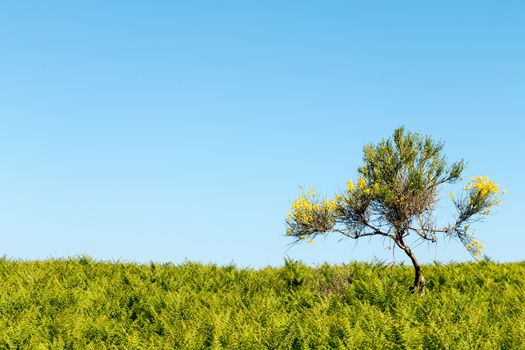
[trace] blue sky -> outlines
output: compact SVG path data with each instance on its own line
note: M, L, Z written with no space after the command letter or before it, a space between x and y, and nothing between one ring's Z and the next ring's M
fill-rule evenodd
M375 1L157 1L153 2L123 1L18 1L0 3L0 253L12 258L37 259L87 254L98 259L137 261L196 261L257 267L281 264L285 255L312 264L378 259L404 261L403 255L378 239L342 240L335 236L287 250L290 240L284 236L284 218L301 185L315 187L328 196L343 188L348 178L355 178L363 145L388 136L399 124L446 142L445 150L450 160L466 159L465 183L471 175L488 175L509 191L502 206L487 221L474 226L481 241L487 243L486 254L499 261L524 260L525 235L520 220L524 210L525 187L523 183L525 144L525 3L521 1ZM442 240L439 245L416 248L421 261L469 261L469 255L454 241Z

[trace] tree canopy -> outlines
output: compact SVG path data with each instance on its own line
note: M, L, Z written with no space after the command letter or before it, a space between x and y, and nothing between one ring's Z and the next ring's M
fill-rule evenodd
M286 235L293 237L295 241L308 240L309 242L318 235L334 232L353 239L370 236L382 236L390 239L409 256L415 268L416 276L413 288L423 294L425 282L415 255L406 241L407 236L413 235L422 240L436 243L439 237L448 236L459 240L474 257L479 259L482 254L483 244L479 243L470 229L471 224L481 220L487 215L491 214L491 208L501 203L500 195L504 194L494 182L487 177L474 177L464 187L464 191L457 196L451 192L450 198L455 209L455 217L446 225L437 223L436 210L442 185L456 183L460 178L466 164L461 160L448 164L443 152L444 143L435 141L431 137L407 131L402 127L395 130L391 138L383 140L376 144L368 144L363 149L363 165L358 168L359 177L356 181L348 180L346 189L332 198L323 198L317 194L315 190L307 190L294 200L286 220Z

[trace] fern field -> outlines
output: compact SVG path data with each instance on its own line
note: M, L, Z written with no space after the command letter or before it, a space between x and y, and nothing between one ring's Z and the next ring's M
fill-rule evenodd
M499 264L494 263L433 265L423 266L427 282L427 294L422 298L408 292L413 278L412 267L377 263L354 263L346 265L309 267L297 262L288 261L280 268L251 269L190 263L180 265L98 262L88 258L29 262L0 260L0 349L525 349L525 263Z

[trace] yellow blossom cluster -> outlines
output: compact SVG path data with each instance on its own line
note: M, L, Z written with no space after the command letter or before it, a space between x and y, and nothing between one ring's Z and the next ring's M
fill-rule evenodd
M380 187L379 183L374 183L372 187L369 187L366 182L364 178L360 177L357 181L356 185L351 181L353 180L349 180L347 184L347 189L349 194L352 194L356 188L360 192L369 195L373 193L377 193L379 191ZM338 200L342 201L342 197L340 196L339 195ZM348 200L348 196L344 196L346 197L344 198Z
M312 203L307 197L303 195L293 201L292 206L292 212L288 215L292 217L294 221L299 222L306 223L310 223L313 219L313 213L315 204Z
M348 201L350 199L349 195L346 195L346 194L342 196L340 194L336 194L335 197L335 201L339 204L341 204L344 200Z
M353 180L348 180L347 185L347 189L350 194L354 189L355 187L352 181Z
M480 256L483 252L482 250L484 247L486 245L475 240L472 240L467 246L466 244L466 249L475 257L476 257Z
M500 192L499 190L499 186L487 177L479 176L477 177L472 177L471 180L464 189L469 192L469 202L473 204L478 203L483 203L483 207L490 207L501 204L501 200L497 199L500 194L505 194L504 190ZM491 213L488 209L482 211L482 215L487 215Z
M329 200L325 199L322 204L323 209L327 211L328 212L332 212L336 210L338 206L338 205L337 201L333 199Z
M499 186L487 177L477 176L479 177L472 177L470 181L465 188L465 190L470 191L474 189L483 198L487 197L491 194L499 192Z
M296 231L292 227L315 227L324 222L333 216L339 205L338 200L336 199L330 199L318 200L316 191L308 190L293 201L290 212L287 216L287 220L289 227L286 231L287 236L292 234Z

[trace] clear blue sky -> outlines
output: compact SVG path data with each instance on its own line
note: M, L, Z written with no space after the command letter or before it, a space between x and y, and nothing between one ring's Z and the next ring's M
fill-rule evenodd
M336 263L377 258L392 261L392 252L382 240L340 241L337 236L286 251L290 240L284 237L284 218L301 185L317 185L318 191L331 196L357 174L363 144L387 137L399 124L444 141L449 160L466 159L465 181L473 175L488 175L509 191L502 206L485 222L475 226L480 240L487 243L486 254L499 261L524 260L525 236L521 220L524 212L525 104L525 1L170 1L8 1L0 2L0 253L12 258L35 259L90 254L93 258L138 261L196 261L257 267L281 264L285 255L313 264L324 262ZM464 261L470 258L455 241L443 241L436 247L423 245L416 250L422 261ZM403 260L402 253L395 251L396 262Z

